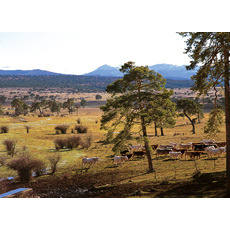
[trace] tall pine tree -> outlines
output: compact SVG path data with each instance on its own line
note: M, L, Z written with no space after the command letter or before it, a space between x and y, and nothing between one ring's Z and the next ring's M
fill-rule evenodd
M199 64L201 65L196 75L191 78L196 82L192 88L195 91L197 91L201 94L199 95L207 93L211 89L218 85L223 86L225 90L225 108L226 130L226 140L227 144L226 157L227 185L226 192L226 196L230 198L230 93L229 86L230 74L229 70L230 66L229 60L230 50L230 33L226 32L183 32L178 34L187 39L186 42L187 46L184 53L188 54L191 59L190 64L186 69L193 69Z
M135 66L135 62L127 62L121 67L120 71L124 73L124 77L114 82L108 86L106 90L112 96L107 101L106 105L101 107L103 113L101 121L101 128L107 130L107 138L114 141L114 147L113 149L115 152L119 150L123 147L127 140L131 138L131 129L135 124L139 125L141 129L140 132L142 136L148 160L148 166L149 172L153 172L153 167L151 155L151 148L147 136L147 126L151 124L153 121L152 117L154 101L161 100L165 97L165 94L170 95L164 87L165 85L165 79L158 73L148 68L148 66ZM114 137L115 130L121 131Z

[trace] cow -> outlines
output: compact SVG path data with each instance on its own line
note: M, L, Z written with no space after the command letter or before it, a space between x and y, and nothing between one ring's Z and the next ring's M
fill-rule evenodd
M179 148L185 149L190 150L188 149L192 149L192 143L187 143L189 144L179 144Z
M122 155L126 154L130 152L129 150L122 150L124 151L120 151L121 156Z
M171 148L172 150L173 146L171 145L159 145L158 148L160 149Z
M171 150L172 152L172 148L167 148L169 149L157 149L156 154L157 156L162 155L168 155Z
M221 154L226 153L226 147L221 147L217 148L220 149L221 153Z
M208 144L215 144L215 140L214 139L210 140L205 140L205 138L202 142L201 140L201 143Z
M184 149L177 148L173 148L173 152L181 152L182 154L182 156L185 152L186 151L188 150L184 148Z
M215 144L204 144L198 143L200 144L194 143L193 146L194 146L193 150L196 151L205 151L205 148L213 146L215 148L218 146Z
M154 145L151 145L152 149L155 150L158 148L158 144Z
M135 151L142 150L144 147L142 145L130 145L129 147L130 151L132 151L137 150Z
M171 143L169 144L175 148L177 148L177 145L179 144L175 143Z
M226 142L216 142L215 144L219 147L225 147L226 146Z
M128 158L127 156L114 156L114 164L118 165L117 164L117 163L121 163L120 164L124 162L124 161L129 159Z
M131 153L127 154L121 154L121 156L127 156L129 160L132 156L133 158L133 154Z
M147 152L143 150L141 151L133 151L132 156L132 158L133 160L134 156L138 156L143 157L146 153Z
M218 155L218 158L222 152L222 150L218 148L216 149L214 149L211 145L210 147L206 147L205 150L207 153L209 159L210 155L212 157L214 155Z
M175 152L171 151L170 150L169 155L171 158L176 158L177 160L177 158L182 156L182 153L180 152Z
M193 158L194 160L196 156L198 160L198 157L200 159L201 152L197 151L186 151L185 154L185 161L188 155L189 157L190 155L191 160Z
M99 157L94 157L90 158L82 158L82 170L86 164L89 164L91 167L91 164L93 168L94 164L95 164L99 161Z
M186 151L184 155L185 157L185 161L188 155L189 156L190 156L191 159L192 152L190 151Z

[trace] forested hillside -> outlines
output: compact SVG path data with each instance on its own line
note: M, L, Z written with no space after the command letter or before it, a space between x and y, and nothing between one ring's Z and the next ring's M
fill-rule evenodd
M118 79L118 77L108 77L86 76L75 76L63 75L41 76L14 76L4 75L0 77L0 88L7 87L57 87L72 88L81 92L101 92L105 91L107 85ZM188 80L173 80L167 79L166 88L181 88L185 87L187 88L191 86L192 82Z

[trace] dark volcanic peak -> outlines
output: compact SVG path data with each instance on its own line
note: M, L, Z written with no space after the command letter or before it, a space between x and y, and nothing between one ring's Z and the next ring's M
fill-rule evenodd
M33 75L37 76L54 75L62 75L59 73L51 72L43 70L37 69L33 69L35 70L0 70L0 75L27 75L31 76Z
M122 77L123 75L119 70L119 68L117 67L113 67L108 65L104 65L100 67L93 71L89 73L83 74L86 76L99 76L116 77Z

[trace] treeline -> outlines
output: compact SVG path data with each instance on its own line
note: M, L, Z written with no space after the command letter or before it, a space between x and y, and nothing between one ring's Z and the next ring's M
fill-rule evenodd
M29 112L34 112L39 111L39 115L40 117L45 116L50 116L50 114L46 114L43 112L47 109L49 109L51 113L57 113L58 117L62 109L67 109L69 113L70 114L71 114L76 111L77 111L78 114L78 109L82 107L83 108L85 107L87 103L85 99L83 97L79 105L75 103L75 99L73 98L68 98L66 102L61 103L55 100L48 100L36 101L32 102L31 106L28 105L23 99L17 98L11 102L11 107L15 110L14 115L17 116L22 115L26 116ZM0 102L0 114L3 115L13 115L8 112L4 112L4 109Z
M121 78L115 77L109 77L87 76L58 75L46 76L22 76L2 75L0 78L0 88L15 87L53 87L70 88L74 89L79 92L105 92L106 86ZM167 79L166 88L187 88L192 86L192 81L188 80L175 80Z

